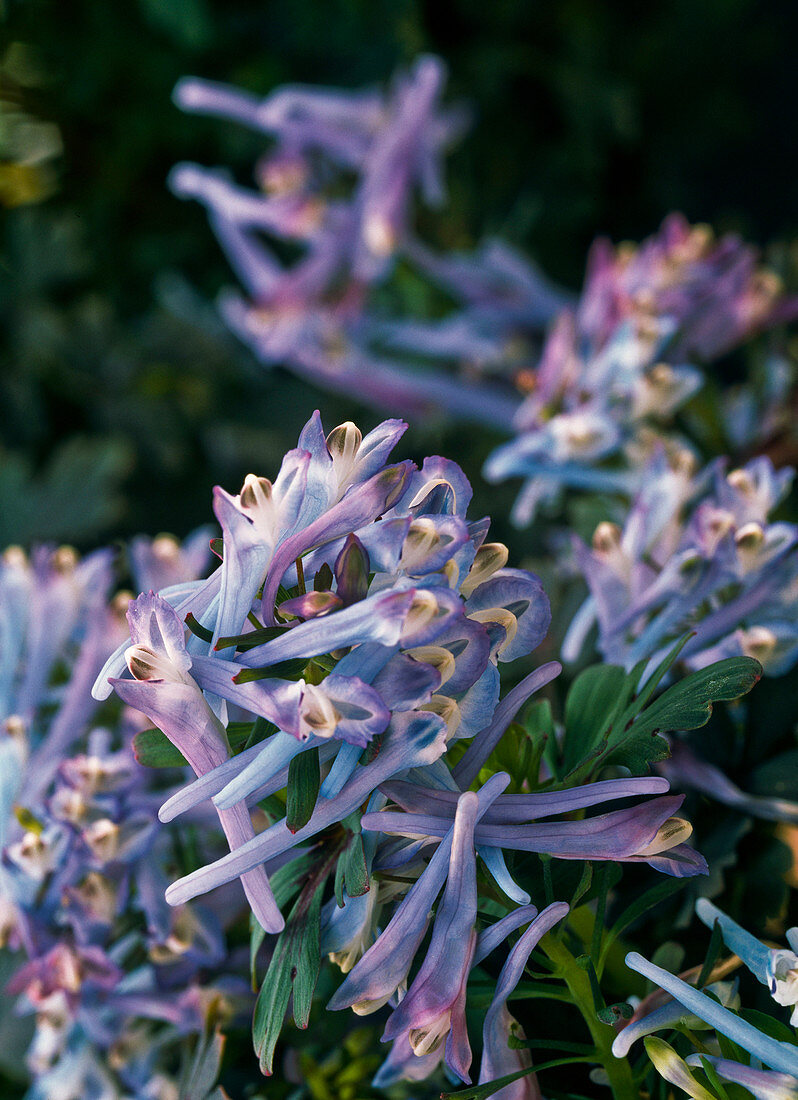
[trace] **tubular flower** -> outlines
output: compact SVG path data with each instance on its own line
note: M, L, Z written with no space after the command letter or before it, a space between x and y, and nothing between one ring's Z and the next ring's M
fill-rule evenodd
M708 987L718 998L711 997L633 952L626 956L627 965L662 988L674 1000L634 1021L620 1032L612 1047L617 1058L624 1056L636 1039L660 1028L684 1024L692 1030L695 1026L711 1028L730 1039L751 1057L751 1065L730 1059L711 1056L709 1060L722 1078L748 1088L754 1096L776 1100L798 1095L798 1045L771 1037L732 1011L740 1005L735 990L724 982ZM777 1004L794 1005L798 997L794 990L798 959L792 950L768 948L705 899L698 899L695 912L705 924L718 926L725 944L739 957L755 978L767 986ZM701 1067L703 1055L690 1056L685 1064L667 1044L656 1039L658 1057L653 1059L659 1071L669 1080L675 1080L671 1073L678 1072L680 1079L694 1081L687 1066ZM787 933L791 947L798 947L798 933L793 928Z
M674 476L661 456L647 468L646 480L622 527L602 522L595 531L592 548L576 542L576 559L590 589L590 596L573 620L562 650L567 660L576 657L593 622L599 626L598 646L606 660L629 667L645 657L660 659L684 632L695 632L679 655L690 668L699 668L721 658L741 654L757 657L768 675L780 675L793 666L798 655L798 635L795 624L798 595L798 525L770 521L768 516L786 494L793 476L792 469L775 470L769 459L763 456L727 473L720 462L695 475Z
M466 518L472 490L459 467L442 458L428 458L419 470L411 463L385 464L405 425L389 420L364 438L353 424L342 425L325 438L317 413L302 432L299 448L286 457L276 482L250 476L236 498L217 490L215 503L224 534L223 562L207 582L184 593L139 597L130 610L131 645L113 654L96 686L102 696L107 672L117 693L155 720L194 766L199 779L161 809L167 820L212 796L220 814L235 814L239 832L231 855L171 886L167 895L173 904L240 875L262 874L262 864L347 817L384 782L410 769L432 765L455 738L472 737L472 753L487 756L493 743L528 696L560 670L556 663L535 672L501 709L497 664L533 650L545 636L551 612L538 578L506 566L506 549L485 541L489 524ZM283 789L292 760L313 750L326 767L316 808L307 822L293 831L280 821L256 837L247 831L246 803ZM222 722L227 705L269 721L278 731L238 756L230 758ZM361 762L362 749L378 741L378 752ZM186 638L182 617L198 632ZM498 734L491 725L496 718L505 722Z
M440 105L446 69L440 60L426 55L397 77L390 90L347 93L331 89L293 86L276 89L262 100L235 89L190 77L179 82L173 97L182 110L226 118L268 135L273 144L255 168L257 191L234 185L226 172L180 163L169 180L176 195L203 203L219 242L249 297L228 293L220 301L225 322L268 365L283 364L301 376L384 408L417 416L442 413L488 423L506 422L520 405L516 392L500 378L482 383L473 376L486 370L499 377L517 368L518 346L525 348L565 300L528 262L504 245L493 241L472 256L440 257L415 240L412 232L416 194L428 205L440 206L445 197L442 162L446 150L464 129L464 111ZM439 322L382 317L372 305L369 292L390 279L397 257L411 263L420 275L441 286L459 305L456 314ZM285 266L272 242L298 244L302 255L293 265ZM458 377L434 364L441 361L463 365ZM407 360L425 361L423 370Z
M785 296L776 276L758 266L756 252L731 235L715 240L707 226L691 226L678 214L668 216L657 234L637 247L624 244L615 249L605 239L596 242L589 258L585 285L576 309L561 313L551 330L536 370L530 375L530 392L515 418L516 439L498 448L489 458L484 473L493 482L520 475L525 483L513 513L519 526L530 522L540 502L555 500L564 487L632 495L640 489L646 459L654 445L665 446L676 469L684 459L684 446L665 430L675 414L703 384L702 365L721 356L759 331L796 317L798 302Z
M166 1090L173 1087L171 1046L206 1030L217 977L237 997L247 984L220 969L227 959L222 920L212 909L169 909L163 899L167 868L174 863L175 849L154 814L161 797L148 787L151 775L138 766L131 750L131 714L105 714L106 728L92 728L97 705L89 690L106 658L126 633L124 595L110 596L114 579L112 551L100 551L80 560L72 549L40 547L28 557L18 548L7 549L0 564L0 917L0 945L15 1013L32 1017L32 1038L26 1050L5 1014L0 1029L5 1062L31 1081L26 1100L49 1100L57 1096L100 1096L113 1100L144 1093L157 1078ZM200 970L211 984L205 994L199 988Z

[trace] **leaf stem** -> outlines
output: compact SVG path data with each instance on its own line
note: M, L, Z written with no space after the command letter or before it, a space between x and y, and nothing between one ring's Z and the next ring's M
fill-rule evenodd
M574 956L562 941L547 933L540 942L540 948L557 966L559 975L567 986L573 1001L582 1014L595 1045L596 1061L606 1072L615 1100L637 1100L639 1094L634 1083L628 1060L615 1058L611 1049L615 1034L614 1028L597 1019L589 975L577 962Z

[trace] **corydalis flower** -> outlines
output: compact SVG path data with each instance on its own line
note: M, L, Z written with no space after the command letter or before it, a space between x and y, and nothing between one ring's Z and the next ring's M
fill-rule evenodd
M176 86L175 101L185 110L229 118L268 135L275 143L256 167L257 192L234 185L225 173L185 163L174 168L170 182L177 196L198 199L207 209L214 231L250 299L231 293L222 297L221 310L229 326L269 365L280 364L327 387L349 393L384 408L418 416L433 412L493 423L509 420L519 403L510 386L479 383L474 376L483 366L501 374L516 357L510 351L515 333L537 332L564 300L530 264L501 244L492 244L471 257L437 257L413 239L414 196L436 206L445 198L441 163L446 149L463 129L463 111L441 106L445 66L434 57L421 57L387 91L345 92L323 88L280 87L263 99L203 80L185 79ZM424 276L444 286L461 308L441 323L385 318L372 309L368 291L390 277L397 255L414 264ZM298 243L302 256L285 267L271 241ZM429 360L464 364L459 380ZM408 364L409 357L427 360L423 370Z
M776 471L767 457L756 458L745 466L726 473L720 462L699 473L673 474L661 456L647 468L645 482L621 528L605 521L595 531L592 548L576 543L577 562L590 587L590 597L574 619L562 649L567 660L576 657L593 622L599 626L599 647L606 660L631 667L644 657L660 658L687 629L695 632L680 654L689 667L701 667L721 658L743 654L759 659L767 674L778 675L792 667L798 654L798 636L795 629L798 568L798 526L769 520L770 514L787 492L794 472L789 469Z
M117 694L129 705L149 715L183 754L196 773L200 776L226 761L230 755L225 729L207 703L200 688L190 675L191 660L185 648L183 627L173 608L161 598L150 593L131 604L128 616L133 644L125 654L133 679L112 682ZM274 931L279 930L283 923L262 868L256 868L241 877L242 884L255 914L263 926ZM238 847L253 838L254 832L249 814L244 806L239 805L228 810L219 810L219 819L232 848ZM275 717L290 706L291 685L286 685L286 690L272 713Z
M721 356L756 333L797 316L798 302L785 296L776 276L758 266L756 252L730 235L716 241L706 226L691 227L680 215L670 215L656 235L638 247L627 245L614 250L607 241L596 241L589 259L586 282L577 308L560 315L547 340L537 369L528 373L530 393L515 417L516 438L490 455L484 471L492 482L519 475L526 480L514 514L519 525L529 522L540 502L555 499L564 487L631 495L639 489L645 460L655 444L665 444L676 466L690 452L664 430L677 412L704 382L699 365Z
M732 991L712 990L721 993L719 1001L633 952L626 956L627 965L650 980L671 996L679 1007L667 1004L621 1031L612 1047L616 1056L623 1056L636 1039L660 1027L671 1026L695 1017L731 1040L751 1056L752 1066L726 1058L710 1060L723 1078L749 1088L756 1097L791 1097L798 1089L798 1046L773 1038L732 1011L732 1006L740 1003ZM797 960L792 951L769 949L704 898L696 904L696 913L706 925L717 924L724 940L757 979L767 985L778 1004L795 1004L793 977ZM659 1071L670 1081L694 1081L687 1065L660 1039L647 1048ZM687 1064L701 1066L700 1056L690 1056ZM796 946L796 930L792 929L789 935L791 946Z

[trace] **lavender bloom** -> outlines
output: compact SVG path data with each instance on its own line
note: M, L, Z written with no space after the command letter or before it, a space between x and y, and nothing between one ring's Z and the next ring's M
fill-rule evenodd
M596 241L589 259L585 286L575 311L562 313L550 333L538 366L529 378L531 391L515 417L516 438L495 451L486 464L485 475L494 482L518 475L526 480L513 515L520 526L530 522L540 502L555 500L564 487L632 495L640 489L645 460L654 445L664 445L677 462L683 461L684 445L663 431L681 406L699 389L704 379L699 365L721 356L756 333L796 317L798 303L784 296L776 276L758 267L756 253L731 235L715 241L706 226L691 227L680 215L670 215L657 234L637 248Z
M626 810L614 811L592 819L538 824L534 818L566 812L574 807L627 796L630 792L630 781L619 780L551 794L506 796L508 802L498 797L494 808L476 828L475 835L478 844L491 848L541 852L565 859L593 860L644 861L659 870L678 877L706 873L706 862L683 842L692 833L689 824L673 815L685 796L672 796L655 799ZM388 834L411 837L443 837L449 828L452 803L441 797L424 813L382 811L364 815L361 826ZM656 779L634 781L635 793L662 790Z
M689 668L699 668L721 658L741 654L756 657L769 675L779 675L791 668L798 656L798 636L795 629L796 579L798 564L798 525L769 521L769 515L788 490L793 470L776 471L767 457L758 458L725 475L721 462L698 474L674 475L660 457L647 468L645 482L621 528L609 523L599 524L590 549L576 542L576 558L592 593L572 623L562 649L567 660L575 658L593 621L599 625L599 647L606 660L631 667L644 656L659 660L686 630L695 631L680 655Z
M214 533L212 527L203 527L194 532L181 545L172 535L162 534L153 539L141 535L132 539L128 549L136 590L140 592L152 591L159 592L163 589L195 580L203 576L210 564L211 556L209 541Z
M325 436L317 413L302 432L299 449L287 455L276 483L250 476L237 498L216 490L217 513L224 532L223 562L206 584L181 596L177 611L162 597L141 597L131 607L132 645L121 655L135 679L117 676L110 680L120 696L155 719L189 759L202 779L161 811L168 820L212 795L220 813L237 816L235 853L169 887L168 898L174 903L242 874L262 873L262 863L347 815L383 781L438 759L449 740L487 730L499 697L498 664L537 647L547 631L550 611L538 579L522 571L505 569L506 548L484 542L488 522L470 523L465 516L472 490L460 469L442 458L427 459L419 471L412 463L384 466L404 424L388 421L365 438L349 423ZM336 741L315 814L295 835L280 822L259 837L244 836L249 818L245 803L285 785L286 768L299 752L320 749L331 736ZM280 732L236 759L228 759L219 700L271 720ZM506 723L528 696L560 670L555 663L539 671L508 701ZM304 577L316 577L316 588L275 605L277 588ZM215 648L186 635L179 617L191 612L213 636ZM360 749L379 736L383 740L374 763L359 764ZM305 674L284 680L285 661L305 662ZM325 654L351 649L319 676ZM260 879L258 893L266 906L268 885ZM105 668L123 671L116 656ZM269 928L279 922L270 909ZM252 625L260 613L264 627Z
M507 1000L521 979L530 954L541 938L568 913L568 906L560 902L551 905L532 920L529 926L511 950L497 980L494 996L488 1009L483 1027L483 1050L478 1083L483 1084L522 1069L530 1068L532 1063L528 1050L511 1049L507 1043L511 1035L522 1040L526 1037L523 1030L508 1011ZM495 1095L500 1100L541 1100L542 1094L534 1074L529 1074L499 1090Z
M229 748L224 728L216 717L190 674L191 660L185 648L183 627L174 610L162 598L149 594L132 603L128 616L133 644L125 655L134 680L118 680L113 683L118 695L128 704L148 714L181 751L199 776L229 759ZM280 931L283 923L262 868L255 868L240 877L247 897L260 923L269 931ZM255 835L246 807L239 805L228 810L219 810L219 820L232 847L240 847Z
M705 793L718 801L748 814L768 820L783 821L798 824L798 803L774 797L747 794L738 787L718 768L699 759L686 744L675 739L671 745L671 757L657 766L659 770L682 789L689 788Z
M255 168L259 192L236 187L224 173L185 163L175 168L169 181L177 196L197 199L207 208L212 227L251 301L233 293L221 297L221 310L228 325L269 365L282 363L300 376L391 410L419 416L441 412L491 424L506 422L518 408L519 399L505 380L483 383L477 379L483 368L504 376L517 369L519 356L512 346L529 342L566 299L521 258L499 243L491 243L472 257L438 258L412 238L413 200L418 191L427 204L439 205L445 197L441 163L445 150L463 130L463 111L439 106L446 72L438 58L422 57L387 92L344 93L322 88L285 87L260 100L230 88L191 78L179 82L174 99L182 109L228 118L268 134L276 143ZM369 290L390 278L397 255L409 260L429 279L444 286L458 304L458 312L440 323L384 318L370 312ZM265 239L299 241L304 252L294 266L284 266ZM459 379L429 360L462 364ZM356 177L347 194L342 169ZM422 370L406 361L410 358L428 361Z
M170 842L154 816L160 797L147 789L145 776L130 752L131 726L125 718L112 729L91 729L96 703L89 690L108 655L124 634L124 594L110 598L113 553L102 550L80 561L70 548L34 550L30 560L16 547L5 552L0 570L0 694L3 722L0 737L0 945L24 954L28 961L17 965L8 987L17 1011L35 1018L32 1044L19 1052L32 1082L28 1098L101 1095L113 1100L144 1093L154 1079L171 1088L170 1062L161 1056L164 1049L205 1028L208 1004L197 985L200 967L211 977L226 955L221 923L211 911L168 908L163 901L165 869L174 859ZM138 1049L125 1049L128 1034L139 1034Z

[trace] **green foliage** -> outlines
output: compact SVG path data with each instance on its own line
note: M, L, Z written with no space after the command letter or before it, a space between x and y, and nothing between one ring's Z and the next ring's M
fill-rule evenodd
M293 992L293 1018L298 1027L307 1028L312 1000L320 965L319 941L320 933L320 910L325 877L319 879L316 875L306 884L287 918L286 927L277 940L271 960L257 998L253 1019L253 1044L263 1073L272 1074L274 1051L283 1023L289 1001Z
M136 733L133 740L133 751L138 763L144 766L154 768L176 767L187 766L186 759L159 728L149 728ZM246 722L240 723L230 722L227 728L228 741L234 754L238 751L255 743L252 738L257 723ZM268 731L268 727L257 739L261 741Z
M318 798L320 783L319 748L310 748L293 757L289 764L288 773L286 801L286 826L294 834L310 820Z
M35 472L31 461L19 452L0 452L0 546L12 543L27 546L36 541L54 540L82 542L92 539L120 518L123 506L120 490L122 479L130 470L132 457L129 447L120 440L75 437L62 444L51 456L43 469Z
M761 666L752 657L729 658L689 674L670 686L652 702L654 692L674 663L687 638L680 641L638 690L646 662L642 662L629 673L616 666L599 665L586 669L577 677L568 694L565 706L565 732L560 773L564 786L570 786L584 782L608 764L623 764L634 774L643 774L651 763L665 758L669 753L667 742L659 734L700 727L710 719L714 702L733 700L747 693L761 678Z

